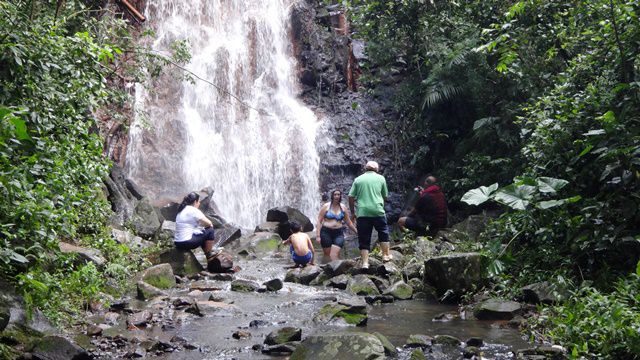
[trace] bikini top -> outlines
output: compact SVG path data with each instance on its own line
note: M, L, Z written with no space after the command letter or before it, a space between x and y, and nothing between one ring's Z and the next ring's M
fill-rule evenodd
M341 206L340 212L337 214L333 213L331 210L331 205L324 216L327 219L334 219L338 221L340 221L344 219L345 214Z

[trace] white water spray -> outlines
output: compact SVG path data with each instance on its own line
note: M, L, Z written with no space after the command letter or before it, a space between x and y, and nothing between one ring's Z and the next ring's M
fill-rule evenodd
M149 0L146 14L157 36L152 46L155 51L167 53L172 40L188 39L193 57L185 68L214 83L216 87L203 81L187 82L164 76L147 89L137 86L136 111L146 115L137 119L131 131L127 165L129 176L149 194L156 197L174 197L210 185L215 191L214 198L224 218L242 227L251 227L263 221L269 208L284 205L296 206L311 218L319 206L318 157L315 146L317 120L314 114L296 99L295 63L289 39L289 13L293 0L268 0L258 1L236 0ZM229 92L241 98L250 108L231 97Z

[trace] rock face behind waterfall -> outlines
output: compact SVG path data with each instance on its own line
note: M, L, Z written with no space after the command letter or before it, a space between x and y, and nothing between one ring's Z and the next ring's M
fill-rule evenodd
M348 24L343 10L337 5L323 6L316 0L307 0L299 3L292 11L291 19L294 47L300 66L298 74L302 87L302 99L324 121L317 145L320 157L320 190L324 195L333 189L348 191L354 178L361 173L366 160L375 160L380 163L382 172L387 179L390 192L388 214L392 219L397 216L403 200L400 194L415 175L404 170L403 166L409 163L409 154L400 154L395 149L393 141L395 127L387 126L399 116L392 109L391 99L393 91L391 84L381 86L375 98L356 91L358 86L357 77L360 72L359 65L366 61L363 52L363 44L350 38Z

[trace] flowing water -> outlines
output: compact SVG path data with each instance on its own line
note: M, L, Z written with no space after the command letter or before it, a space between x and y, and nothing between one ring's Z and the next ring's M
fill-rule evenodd
M203 317L192 315L183 316L174 314L175 328L169 332L156 328L149 331L148 335L167 341L176 333L200 349L193 351L180 351L163 355L161 359L174 360L219 359L272 359L277 357L263 354L252 347L263 343L265 337L272 331L287 326L302 328L302 337L317 334L351 331L378 332L386 336L399 350L398 359L409 359L411 350L401 348L411 334L454 336L463 341L476 336L485 341L481 349L484 359L514 359L513 350L532 346L521 338L518 330L505 326L505 322L466 320L459 318L457 306L446 305L424 300L408 300L370 306L368 312L369 319L365 327L351 327L317 324L312 319L320 308L337 297L346 296L345 290L285 283L283 289L273 293L246 293L230 291L229 282L220 281L216 284L221 288L207 295L233 305L234 310L221 310ZM247 259L236 255L236 261L243 269L234 277L262 283L276 277L283 278L291 262L286 251L260 255L257 259ZM438 359L449 360L462 358L460 349L427 354L427 359ZM251 333L251 337L237 340L231 336L239 328ZM188 286L174 290L173 296L184 295L189 291ZM453 319L446 321L433 320L443 313L451 315ZM357 246L352 239L345 244L351 251ZM261 321L262 325L258 327L249 327L253 320ZM316 253L317 259L322 259L321 253ZM233 247L240 248L242 240Z
M127 161L128 174L152 199L174 198L210 185L215 192L214 197L223 217L241 227L250 228L263 221L268 209L276 206L289 205L298 208L309 216L314 215L319 205L318 160L315 137L318 120L312 112L297 100L297 80L289 33L289 16L293 0L245 1L241 0L149 0L145 11L151 28L155 31L155 40L148 45L157 53L169 54L173 41L188 40L193 59L185 67L205 81L192 77L193 81L179 79L180 71L176 69L154 81L148 89L138 85L136 92L136 121L132 128Z
M154 41L148 45L156 52L168 53L174 40L188 39L193 57L186 68L214 85L202 80L186 81L180 77L183 73L175 69L153 81L149 88L137 87L136 111L138 115L131 131L127 168L129 175L152 199L175 198L189 191L211 186L222 216L242 227L249 228L261 222L270 206L290 205L299 208L309 216L315 215L319 204L318 173L319 160L316 150L317 117L296 99L295 63L289 39L289 14L294 0L249 1L245 0L149 0L145 11L149 27L155 31ZM192 315L177 317L173 330L156 327L146 330L150 336L167 341L177 333L202 350L176 352L164 355L162 359L197 359L272 358L250 348L255 344L261 344L266 333L283 326L294 326L303 328L303 336L336 331L377 331L385 335L397 346L401 346L410 334L453 335L463 340L476 335L489 344L482 349L489 358L509 358L512 348L527 346L516 330L502 328L495 323L455 319L447 322L431 321L438 313L457 313L456 307L413 300L370 307L368 326L358 329L314 324L311 320L318 308L345 291L286 283L278 293L240 293L229 291L229 282L219 282L222 289L212 294L236 306L238 311L221 312L200 318ZM284 256L276 254L252 260L237 258L243 269L236 277L261 282L277 277L283 278L290 261ZM230 336L239 328L247 329L252 335L250 339L236 340ZM251 320L265 320L266 326L248 329ZM344 251L351 256L357 254L357 247L352 244ZM186 294L189 287L174 289L174 296ZM398 358L409 358L405 350Z

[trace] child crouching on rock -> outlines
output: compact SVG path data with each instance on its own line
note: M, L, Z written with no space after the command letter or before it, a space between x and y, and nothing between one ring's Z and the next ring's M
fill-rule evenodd
M290 237L281 243L285 244L289 243L292 259L298 267L299 266L314 265L314 248L310 237L305 233L301 233L301 225L295 221L290 221L290 227L291 233Z

